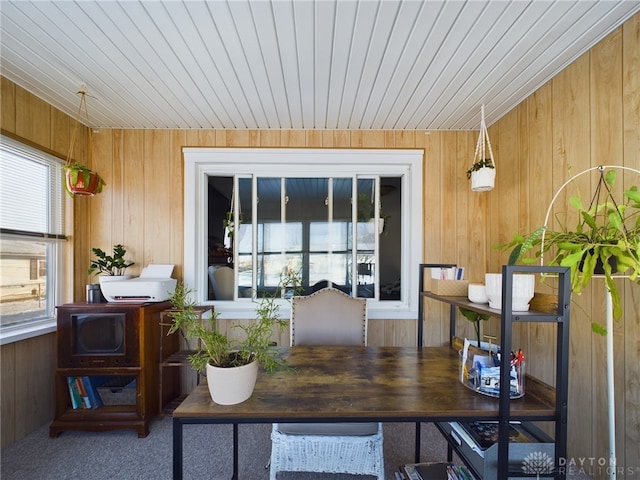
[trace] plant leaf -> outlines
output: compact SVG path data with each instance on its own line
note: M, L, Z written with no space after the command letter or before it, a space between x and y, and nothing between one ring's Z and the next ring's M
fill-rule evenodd
M607 329L602 325L596 322L591 322L592 331L595 333L599 335L606 335L607 333Z
M582 202L580 198L575 196L571 196L569 200L569 204L574 208L580 211L584 211L583 203Z
M612 169L613 170L608 170L605 174L605 181L611 188L614 184L616 178L617 172L617 171Z

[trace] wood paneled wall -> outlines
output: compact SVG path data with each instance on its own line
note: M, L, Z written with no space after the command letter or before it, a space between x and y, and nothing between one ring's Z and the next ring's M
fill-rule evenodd
M574 173L601 164L623 165L640 169L640 15L635 16L536 92L489 129L497 165L497 189L484 193L471 193L465 173L471 163L478 132L213 130L102 130L93 136L93 165L108 183L102 194L90 199L74 199L74 299L83 299L91 247L107 248L122 242L137 263L130 272L138 275L143 265L154 262L176 264L175 277L182 277L183 241L182 146L336 148L424 148L424 262L453 262L467 267L467 279L481 283L485 272L498 270L507 257L491 245L508 240L516 231L526 232L542 224L547 206L555 191ZM569 454L573 457L607 457L604 339L591 334L588 317L601 318L604 314L604 286L593 281L591 288L577 299L572 311L569 423ZM615 327L617 442L618 465L640 467L640 286L622 280L626 315ZM3 79L2 128L27 138L48 138L40 130L59 130L41 119L45 112L31 106L40 101ZM517 338L528 353L528 371L550 382L554 382L554 334L548 325L532 325L517 329ZM369 338L372 345L415 345L416 322L390 319L371 322ZM424 322L426 345L440 345L448 338L448 309L435 302L427 302ZM458 334L474 336L468 322L461 320ZM28 129L23 119L33 115L38 119ZM3 446L5 418L5 390L3 377ZM484 330L496 333L498 324L492 321ZM624 183L639 182L625 173ZM540 284L537 290L548 291L551 287ZM5 102L5 91L14 98ZM5 104L14 110L5 115ZM6 363L2 348L3 374ZM48 118L60 116L47 112Z
M486 218L491 243L506 242L516 231L529 232L544 224L545 214L555 192L572 176L598 165L616 165L640 170L640 15L636 15L541 88L488 130L494 144L498 171L496 189L491 194ZM608 459L608 441L605 337L591 334L590 321L605 323L605 289L603 280L594 279L583 294L573 296L571 318L569 425L570 455L574 457ZM620 278L619 286L624 293L624 318L614 325L616 440L618 465L629 475L627 468L633 469L636 476L640 470L640 285ZM556 340L548 325L532 325L525 329L521 337L532 361L527 364L536 376L553 381L549 364L555 360L550 345ZM589 200L598 178L596 174L580 176L575 182L585 201ZM640 176L618 170L618 196L623 186L640 185ZM505 258L498 251L488 249L489 267L497 270ZM554 204L566 210L568 193L575 196L577 189L570 185ZM594 478L605 478L605 468L594 468Z
M52 419L54 410L53 375L55 364L55 334L48 334L0 347L0 427L2 448L9 445ZM0 103L1 107L0 124L3 134L11 135L23 141L64 159L68 154L69 144L75 121L31 94L0 77ZM71 263L68 259L63 267L65 301L72 300L73 278L71 271ZM82 128L83 135L77 140L72 156L80 161L84 161L86 157L86 129ZM66 234L73 239L73 205L69 202L66 206ZM72 259L72 245L70 241L65 248L65 258ZM76 202L76 209L81 212L83 201Z

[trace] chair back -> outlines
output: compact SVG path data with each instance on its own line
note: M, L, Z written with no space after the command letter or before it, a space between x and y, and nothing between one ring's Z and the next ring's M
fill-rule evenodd
M209 267L209 276L216 300L233 300L234 296L234 269L228 266L212 266Z
M328 286L308 296L294 296L292 300L290 331L290 346L303 345L367 346L367 316L366 299L352 297L337 289Z

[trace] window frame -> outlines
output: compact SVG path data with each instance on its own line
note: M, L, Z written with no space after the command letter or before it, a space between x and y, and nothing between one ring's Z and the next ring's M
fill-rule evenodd
M214 305L221 318L238 319L249 319L255 317L255 306L248 298L235 301L223 301L207 300L207 196L208 176L283 176L273 172L286 172L287 177L332 177L360 175L401 176L403 184L402 193L402 244L401 248L402 296L400 301L368 301L368 317L374 319L410 319L416 317L418 309L417 291L418 287L418 269L414 267L420 263L423 248L422 167L425 153L423 149L315 149L277 148L221 148L183 147L184 169L184 264L183 279L186 286L194 290L193 295L198 304ZM288 302L282 301L281 314L286 317L289 313Z
M50 209L60 209L56 214L60 220L61 233L20 231L4 229L0 233L0 237L4 240L14 240L30 242L46 243L47 253L45 261L48 268L46 272L47 284L50 289L48 293L47 304L52 306L51 315L40 318L6 326L0 326L0 346L55 332L57 327L55 312L55 306L61 303L62 295L62 289L64 284L63 271L65 267L65 245L66 239L64 232L67 227L68 216L66 200L62 187L49 192L58 194L51 202ZM0 146L21 155L38 157L56 168L61 168L64 160L37 147L14 138L3 133L0 137ZM37 273L40 278L41 261L38 261ZM56 183L62 185L62 173Z

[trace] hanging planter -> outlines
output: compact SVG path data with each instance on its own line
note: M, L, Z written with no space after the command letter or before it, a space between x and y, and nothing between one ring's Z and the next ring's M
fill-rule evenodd
M76 161L72 161L71 157L76 141L78 127L83 106L88 121L88 114L86 104L86 90L82 89L78 92L80 95L80 103L73 132L70 143L66 164L62 167L65 174L65 188L71 197L76 195L85 196L91 196L101 192L105 183L101 176L84 165ZM89 130L89 155L91 155L91 130Z
M471 168L466 172L468 177L471 181L471 187L472 191L491 191L494 187L496 172L495 167L494 158L485 122L484 111L484 104L481 108L481 121L480 132L474 156L474 162Z
M103 179L95 172L76 162L71 165L67 165L63 166L65 174L65 186L68 193L72 196L78 195L85 196L91 196L101 192L104 185Z

